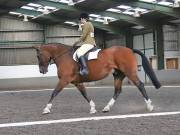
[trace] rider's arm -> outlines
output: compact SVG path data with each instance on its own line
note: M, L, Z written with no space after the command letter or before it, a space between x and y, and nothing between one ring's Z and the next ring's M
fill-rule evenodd
M83 27L83 31L81 36L79 40L81 42L83 42L89 33L89 27L88 23L85 23Z
M89 26L86 22L86 24L84 24L82 34L78 41L73 44L73 46L75 46L84 41L87 36L89 32Z

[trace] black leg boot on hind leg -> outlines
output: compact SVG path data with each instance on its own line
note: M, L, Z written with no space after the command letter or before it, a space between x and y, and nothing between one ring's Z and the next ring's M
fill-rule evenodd
M88 75L88 70L85 58L83 57L85 56L81 56L79 59L79 61L81 65L80 73L83 77L84 76Z

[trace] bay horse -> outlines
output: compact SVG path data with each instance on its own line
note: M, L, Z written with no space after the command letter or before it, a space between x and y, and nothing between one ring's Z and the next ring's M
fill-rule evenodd
M76 86L82 95L87 101L90 105L90 114L96 113L95 104L91 98L87 96L85 85L84 87L83 82L88 82L100 80L108 76L113 70L114 84L114 94L112 98L104 108L102 111L107 113L114 104L121 92L122 82L125 77L132 81L134 85L138 88L144 98L148 111L153 111L153 106L149 97L148 96L144 86L144 83L140 81L139 77L137 75L137 61L134 53L140 55L142 59L142 64L145 71L151 80L156 89L160 88L161 85L156 76L145 55L141 51L121 46L113 46L109 48L101 50L98 55L98 59L88 61L87 63L89 71L88 75L84 77L79 74L79 64L73 60L72 55L72 51L73 47L61 44L55 44L46 44L39 46L33 46L37 51L37 55L39 66L39 71L44 74L48 72L48 67L52 59L57 67L57 72L59 80L58 84L53 91L49 101L43 111L43 115L44 114L50 113L51 108L53 99L62 91L64 87L70 83Z

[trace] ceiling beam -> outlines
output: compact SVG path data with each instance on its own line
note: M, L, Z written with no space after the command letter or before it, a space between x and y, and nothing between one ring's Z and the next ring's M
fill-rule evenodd
M43 15L42 12L30 10L24 9L19 9L15 11L22 14L33 15L40 16L34 19L31 20L45 19L52 20L54 22L64 24L64 22L68 20L69 21L76 21L73 19L71 19L63 17L58 17L52 14ZM119 28L107 25L105 25L99 22L91 21L93 23L94 27L107 31L114 34L124 34L124 30L120 29Z
M107 12L100 13L102 14L100 15L113 17L119 20L121 20L134 24L143 26L147 28L155 28L153 27L157 24L156 23L151 21L147 21L143 19L134 17L130 15L128 15L116 13L105 11Z
M42 14L42 12L32 10L22 9L24 8L20 8L13 11L23 14L25 14L33 16L38 16Z
M56 9L61 9L70 11L75 12L79 12L79 10L74 6L69 6L65 4L57 2L45 0L39 0L35 3L40 4L44 6L50 6L58 8Z
M147 20L149 21L147 21L143 19L138 17L134 17L131 15L129 15L121 13L109 12L111 11L97 12L95 11L93 12L89 10L85 9L83 10L86 11L90 13L93 13L98 14L105 17L105 16L112 17L116 19L121 21L121 20L132 24L139 25L143 26L147 28L151 28L150 29L155 27L156 23L157 22L151 21Z
M132 2L126 3L131 6L140 7L153 10L158 11L164 14L175 17L176 18L180 18L180 9L166 6L161 5L154 3L149 3L140 1L136 2L138 1L134 2Z
M106 10L107 9L111 8L112 7L118 6L120 4L118 3L114 3L111 1L107 0L106 2L102 2L101 0L85 0L85 1L75 4L75 6L77 6L81 8L85 8L83 7L88 8L90 4L91 5L94 5L90 7L92 8L90 9L93 9L94 11L94 9L98 12L102 12Z
M1 9L6 10L8 11L13 9L13 7L3 6L5 5L0 5L0 9L3 10Z
M152 29L156 27L156 22L150 21L149 20L147 21L143 19L139 18L136 18L132 16L118 13L108 12L109 11L102 12L90 11L90 9L84 9L78 8L78 5L74 6L69 6L66 4L64 4L56 2L45 0L38 0L37 3L42 5L45 6L51 6L55 7L59 10L63 10L80 13L83 12L88 11L86 12L98 14L104 16L110 16L115 18L119 20L121 20L134 24L144 26L145 28L149 28ZM115 4L119 3L120 4L125 2L128 5L141 7L143 4L144 6L143 8L154 8L154 4L143 2L138 2L137 0L131 1L133 0L120 0L122 1L116 0L108 0L108 1L111 1L117 3ZM101 24L96 26L95 26L107 31L107 30L112 32L117 30L112 28L114 27L108 25L104 25L101 23L96 22L98 23L95 24ZM171 9L172 11L172 8L171 8L163 6L159 6L162 7L161 9L165 10L166 8L170 9L168 11ZM39 13L36 12L38 11L33 11L32 16L33 14L37 16ZM50 17L45 17L46 15L41 16L44 18L48 18ZM158 7L157 4L155 5L156 9ZM100 0L106 2L107 0L103 0ZM24 9L20 9L21 11ZM75 16L74 19L76 18ZM165 7L165 9L163 9L164 8ZM55 19L54 17L53 19ZM117 33L116 31L115 33ZM148 7L147 6L148 4Z
M92 22L94 27L99 29L104 30L117 35L124 34L125 33L124 30L120 29L116 27L111 26L102 24L102 23L94 21L90 21ZM60 21L60 23L64 23L66 21L76 21L74 19L62 18L58 18L57 16L49 14L50 15L42 16L42 18L53 20L59 23Z
M116 0L100 0L103 1L111 1L112 3L116 3L123 4L135 7L139 7L151 10L154 10L162 13L163 14L171 16L176 18L180 18L180 8L175 8L161 5L156 3L152 3L146 2L135 0L120 0L122 1Z
M153 22L147 21L140 18L136 18L132 16L123 14L124 13L116 13L105 11L106 12L101 12L91 11L87 9L83 9L83 10L79 8L78 9L78 5L74 6L69 6L65 4L60 4L62 3L55 2L44 0L39 0L38 3L43 5L47 5L55 7L61 10L61 9L74 12L83 12L88 11L86 12L98 14L104 16L110 16L116 18L116 19L125 21L133 24L140 25L141 25L147 28L153 28L156 24ZM108 0L104 0L106 1Z

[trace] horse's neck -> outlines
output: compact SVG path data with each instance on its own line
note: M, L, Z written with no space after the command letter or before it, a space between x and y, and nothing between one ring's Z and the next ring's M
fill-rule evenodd
M67 46L55 45L51 45L53 46L47 46L47 48L45 48L47 51L48 49L48 51L51 55L51 57L55 58L63 53L68 50L69 47Z
M56 57L59 56L60 58L60 56L65 54L66 52L67 54L70 48L65 46L59 46L61 47L57 47L56 54L55 53Z
M65 55L69 54L70 48L71 47L65 46L57 46L57 48L55 48L52 52L51 50L51 55L53 59L54 57L54 61L58 67L59 61L61 61L62 57Z
M60 53L64 53L64 51L68 51L70 48L71 47L63 46L59 46L61 47L57 47L58 52Z

